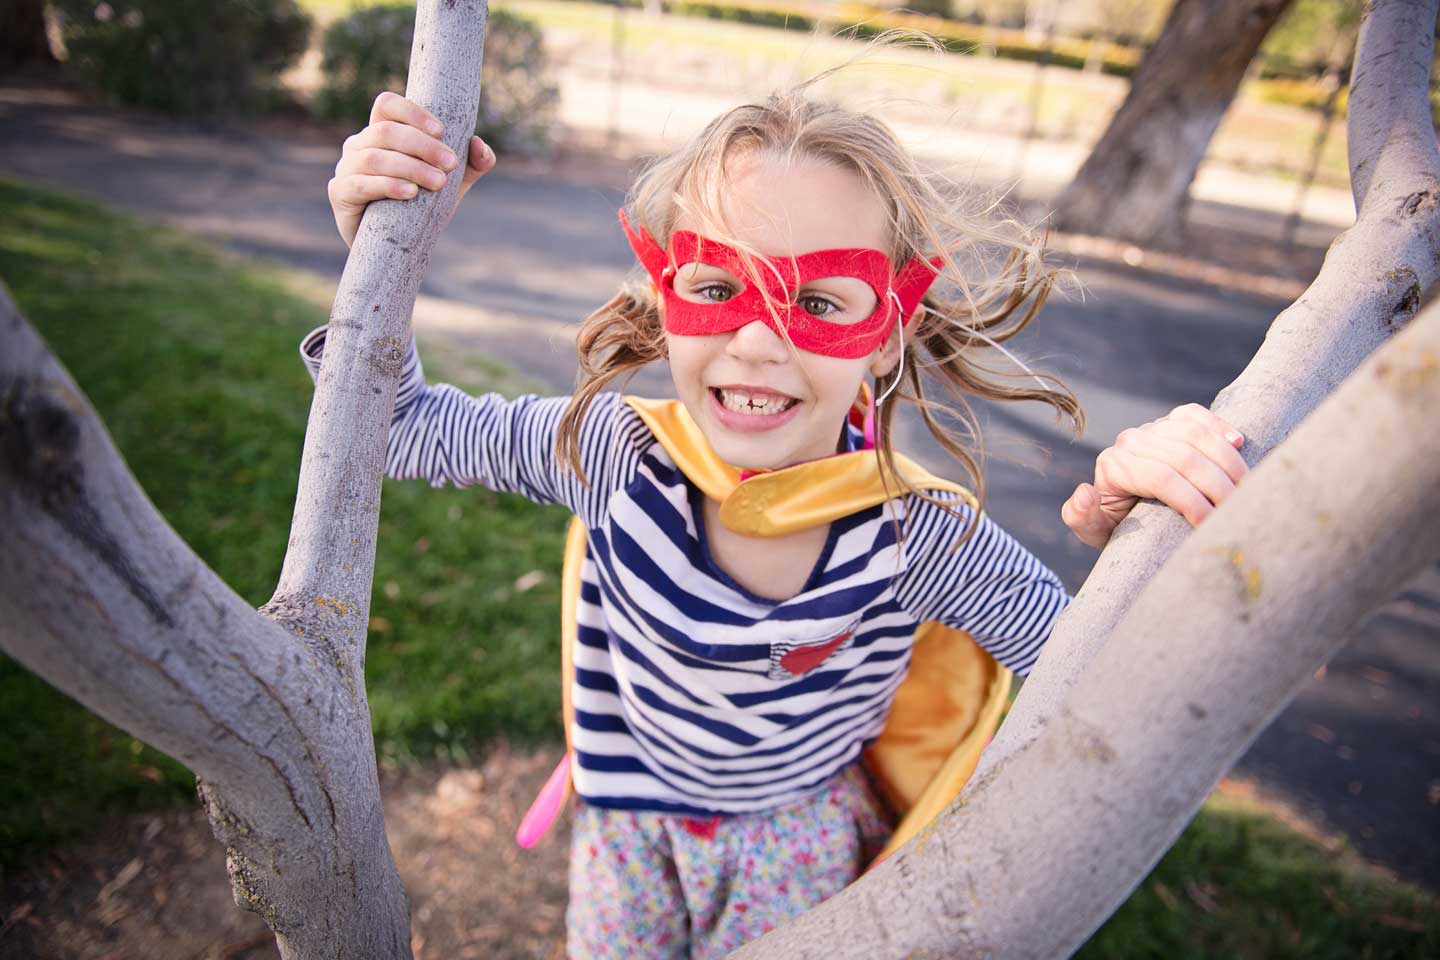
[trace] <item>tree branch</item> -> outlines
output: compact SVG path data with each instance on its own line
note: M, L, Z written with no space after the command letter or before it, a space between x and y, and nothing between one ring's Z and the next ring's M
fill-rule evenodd
M444 190L406 203L382 202L368 209L338 292L305 446L291 544L275 596L258 616L192 553L145 498L80 391L0 290L0 542L0 649L113 723L173 756L196 772L215 833L224 844L237 903L264 916L285 958L410 957L408 908L385 837L362 666L386 439L411 311L430 252L454 205L463 169L456 169ZM478 109L480 60L487 10L485 0L424 0L418 6L409 94L441 118L456 154L464 157Z
M380 200L367 207L335 297L306 435L290 543L276 592L263 611L287 623L312 608L320 596L348 620L342 635L359 683L357 651L363 651L372 584L384 457L399 376L406 354L411 312L436 241L455 207L465 167L462 161L439 192L423 191L411 201ZM431 0L418 4L407 96L427 107L445 126L444 140L460 158L466 158L478 111L481 62L488 0Z
M1356 622L1440 554L1440 431L1414 429L1440 407L1440 303L1373 356L1237 489L1230 499L1192 535L1145 590L1035 741L996 764L916 842L821 907L735 955L740 958L933 957L1051 958L1070 955L1119 906L1179 834L1221 776L1319 666L1345 642ZM886 934L857 918L887 916Z

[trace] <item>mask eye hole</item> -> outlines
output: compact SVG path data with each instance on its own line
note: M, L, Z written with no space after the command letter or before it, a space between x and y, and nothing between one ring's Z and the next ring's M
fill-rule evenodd
M866 281L854 276L831 276L807 282L797 291L794 302L797 307L808 315L836 324L854 324L865 320L873 314L879 301L874 291Z
M718 304L732 299L744 291L745 285L735 276L724 268L697 261L680 265L674 273L674 292L684 301L701 304Z

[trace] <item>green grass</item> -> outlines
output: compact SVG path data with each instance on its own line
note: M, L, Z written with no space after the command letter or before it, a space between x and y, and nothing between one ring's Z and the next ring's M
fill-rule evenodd
M1214 795L1138 890L1076 956L1081 960L1211 960L1407 960L1440 955L1440 903L1414 888L1394 882L1363 864L1343 842L1320 842L1290 828L1251 801L1221 793Z
M294 354L298 337L327 313L318 281L239 261L191 238L27 185L0 179L0 276L91 397L144 487L188 542L253 604L266 600L283 557L310 385ZM457 762L498 734L523 739L558 735L557 574L566 513L483 491L433 491L421 484L386 484L367 675L379 751L387 764L434 757ZM1383 878L1342 847L1315 841L1236 799L1214 796L1155 871L1079 955L1086 960L1238 958L1403 958L1440 955L1440 914L1433 900ZM87 830L101 812L141 809L187 798L193 785L185 769L103 723L11 662L0 660L0 867L11 866L71 833ZM516 387L509 373L477 356L434 349L429 370L476 390L487 382ZM514 581L533 570L543 571L540 584L517 598Z
M1440 957L1440 899L1393 879L1367 865L1343 839L1318 837L1314 831L1291 827L1272 809L1253 799L1248 788L1229 789L1222 785L1206 802L1169 851L1121 907L1076 954L1076 960L1410 960L1421 957Z
M182 537L251 604L260 605L273 589L286 544L311 385L295 351L302 332L325 321L329 304L310 293L317 287L274 268L246 264L193 239L25 184L0 179L0 278L90 397L142 486ZM457 757L498 733L519 739L558 736L558 572L567 512L478 489L434 491L421 482L385 483L366 677L382 761ZM0 662L0 807L0 866L87 824L97 813L189 796L194 782L178 765L97 719L7 659ZM484 389L471 373L484 365L443 365L436 356L431 375L459 374L463 387ZM513 603L515 580L537 569L545 578Z

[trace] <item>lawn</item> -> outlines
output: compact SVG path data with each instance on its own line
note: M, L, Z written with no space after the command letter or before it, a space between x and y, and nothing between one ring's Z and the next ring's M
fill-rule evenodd
M303 332L326 321L329 304L314 293L320 286L277 269L247 264L187 237L17 182L0 180L0 277L94 403L140 483L181 536L251 604L263 604L275 585L287 540L311 385L295 350ZM501 733L520 740L558 736L558 572L567 513L478 489L434 491L421 482L385 482L366 673L380 756L387 763L423 758L463 759L474 745ZM4 658L0 662L0 770L26 772L0 777L0 866L34 843L52 842L104 809L182 799L193 792L193 780L179 766L111 728ZM487 384L464 380L476 364L446 366L436 357L431 371L477 391ZM518 584L529 589L522 603L510 602Z
M257 606L267 598L279 570L288 529L310 385L294 351L300 334L325 320L324 282L236 258L195 239L32 186L0 178L0 276L94 402L142 485L184 538L240 593ZM433 491L420 484L386 483L366 676L382 763L464 762L500 735L519 742L558 736L557 576L566 512L480 491ZM1403 958L1440 955L1440 915L1433 898L1385 878L1340 844L1292 829L1253 803L1223 792L1212 798L1150 877L1080 953L1085 960L1160 958ZM84 831L103 813L190 801L194 782L182 767L103 723L8 660L0 662L0 869L13 868L66 837ZM491 382L514 383L506 372L462 356L436 357L430 372L477 390L476 369Z

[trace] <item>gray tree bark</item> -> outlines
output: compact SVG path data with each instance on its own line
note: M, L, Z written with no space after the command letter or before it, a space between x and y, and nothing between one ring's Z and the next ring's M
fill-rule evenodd
M24 322L9 295L0 293L0 579L0 648L114 724L175 757L194 771L216 835L224 844L236 902L265 918L284 957L410 957L408 908L385 836L363 669L384 452L412 306L433 245L456 202L463 167L438 194L425 191L414 202L378 202L367 210L337 294L307 434L289 549L275 595L257 614L190 551L143 496L81 392ZM463 157L477 114L486 0L422 0L418 7L408 95L424 104L446 125L446 142Z
M1292 0L1177 0L1161 32L1134 75L1128 95L1074 179L1057 199L1051 223L1063 231L1109 236L1141 243L1179 240L1191 184L1200 163L1259 46Z

